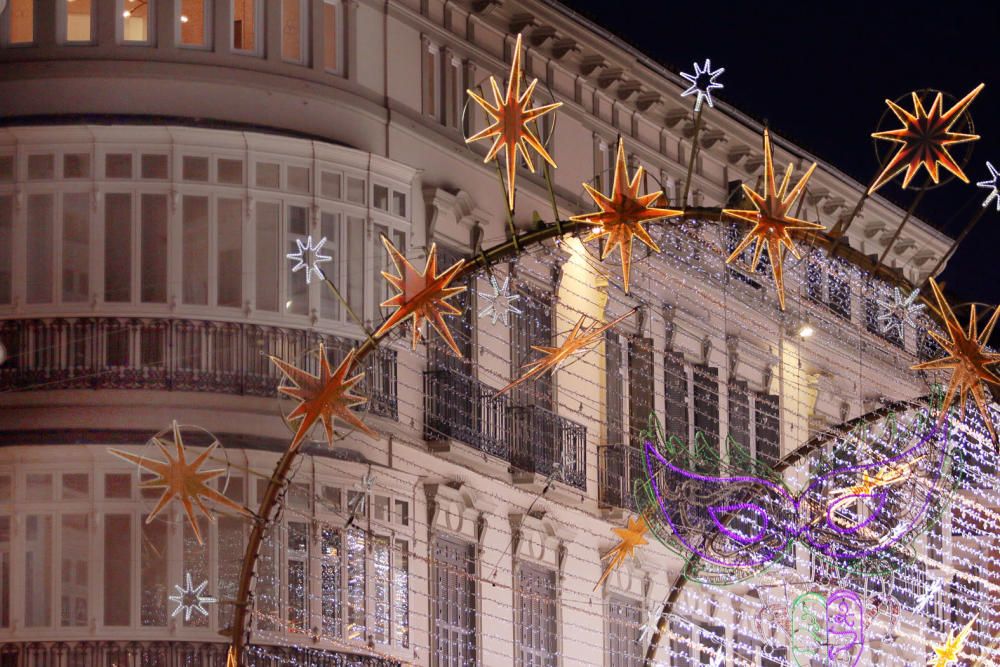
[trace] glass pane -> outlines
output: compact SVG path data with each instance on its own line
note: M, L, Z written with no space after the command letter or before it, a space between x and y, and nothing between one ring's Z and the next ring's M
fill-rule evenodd
M14 182L14 156L10 155L0 155L0 182Z
M181 0L181 10L179 18L180 34L180 43L185 46L207 46L206 37L207 33L206 24L206 13L205 0Z
M89 297L89 223L90 193L74 193L63 195L62 298L64 302L86 302Z
M131 515L107 514L104 519L104 624L111 626L130 625L131 591Z
M347 640L365 639L365 585L366 581L365 544L365 532L355 529L349 529L346 534L347 548L347 580Z
M183 294L183 302L187 304L208 305L208 196L183 196L182 226L183 244L183 268L182 272Z
M256 187L276 189L280 187L280 165L275 163L262 163L260 162L256 164Z
M393 597L394 639L397 646L408 647L409 643L409 600L408 589L409 585L408 564L408 546L406 542L397 540L393 556L393 578L392 585Z
M221 184L243 185L243 161L238 159L228 159L220 158L217 162L217 181Z
M51 154L40 154L36 155L29 155L27 163L28 171L28 178L32 180L50 180L54 178L54 156Z
M278 311L278 293L279 271L278 249L280 204L267 202L258 202L256 208L256 263L254 268L256 272L256 309L274 312Z
M141 177L144 179L164 179L168 178L168 157L165 155L151 154L143 154L141 158Z
M8 18L9 16L9 44L33 43L34 17L34 0L9 0Z
M347 217L347 256L358 259L347 263L346 269L347 273L347 300L355 314L364 319L363 305L364 301L365 261L360 261L365 255L365 222L362 218ZM385 255L385 249L380 247L375 250L380 255Z
M287 582L288 590L288 614L287 619L292 631L302 632L308 629L307 623L307 613L308 575L307 570L308 554L309 524L301 522L288 522L288 550L287 554L288 564Z
M51 624L51 578L53 537L51 516L28 515L25 521L25 576L24 587L25 595L24 622L27 627L47 626Z
M392 212L396 215L402 217L406 217L406 194L397 191L393 191L392 195L393 197L393 208Z
M90 176L90 155L86 153L81 153L77 154L65 154L63 157L63 178L69 179L72 178L86 178Z
M174 589L168 585L167 577L168 567L168 522L158 518L147 524L145 515L142 522L142 538L140 547L141 569L141 598L140 603L141 625L146 626L166 626L168 619L167 596L173 594Z
M89 487L89 475L85 473L62 474L62 500L69 500L86 499L90 497Z
M105 290L104 299L108 302L127 302L131 300L131 242L132 228L131 209L132 195L127 193L105 194Z
M131 498L132 476L129 472L119 474L105 474L105 480L104 497L108 499L121 498L127 499Z
M340 263L337 251L340 241L340 229L339 214L322 212L321 217L321 236L327 240L323 247L325 254L332 257L333 261L328 266L332 269L327 277L336 285L339 281L339 269ZM340 312L341 304L339 300L328 287L320 284L320 303L321 317L328 319L340 319Z
M325 171L321 171L320 191L322 196L334 199L340 199L341 195L341 177L339 173Z
M365 204L365 180L351 177L347 177L347 200L353 203Z
M256 42L255 37L256 33L257 13L258 0L231 0L233 26L232 35L233 41L232 45L233 49L254 52Z
M218 280L217 291L218 306L242 307L242 225L243 217L241 199L222 199L217 200L218 212L217 218L218 232Z
M105 178L132 179L132 155L127 153L120 154L110 154L106 155L105 167Z
M389 191L386 186L376 184L373 187L373 206L379 210L388 211L388 205Z
M167 195L143 194L141 200L141 297L143 302L165 303L167 299L167 266L168 258L167 235Z
M11 500L12 496L12 479L11 475L0 475L0 500L7 501Z
M260 612L257 616L257 625L260 630L273 630L276 626L275 621L278 617L278 591L276 579L278 575L274 530L273 525L265 534L260 547L260 554L258 558L258 575L255 581L255 597L256 609Z
M339 59L338 55L339 41L337 32L338 27L337 4L328 0L324 2L323 11L323 39L324 69L331 71L336 71L339 66Z
M184 536L183 545L184 549L183 560L182 587L186 586L186 576L190 574L193 587L197 587L210 580L209 571L209 565L211 556L209 550L209 520L205 517L198 517L198 525L204 544L199 544L192 527L188 522L184 522ZM208 627L208 616L202 614L195 608L191 613L191 620L184 620L184 625L188 627ZM202 595L212 597L207 586ZM175 588L172 594L178 593Z
M54 203L52 194L28 195L27 208L27 223L29 227L27 237L27 303L50 303L53 299L53 251Z
M11 555L11 532L10 517L0 517L0 627L10 627L10 577Z
M0 199L0 304L10 304L12 299L12 264L13 240L12 236L13 230L13 195L2 195Z
M218 545L219 559L217 595L213 596L223 600L236 599L238 580L244 555L244 518L220 516L218 520ZM233 611L233 606L226 604L218 604L219 628L228 627L232 621Z
M88 579L90 544L89 518L87 514L62 515L61 540L61 561L62 565L61 580L61 626L84 626L88 624L87 603L88 597Z
M311 192L310 181L310 176L311 170L307 167L287 166L287 180L288 190L292 192L307 193Z
M207 182L209 179L209 162L207 157L193 156L184 156L182 163L182 178L185 180L199 182Z
M322 535L322 557L321 592L323 623L323 634L338 638L342 636L341 619L342 595L342 565L341 535L339 531L324 527Z
M66 12L66 41L71 42L89 42L92 38L91 28L92 14L92 0L68 0L65 4Z
M151 7L153 0L142 2L138 0L123 0L124 9L122 13L123 23L123 40L127 42L149 42L149 20Z
M387 643L389 639L389 615L390 565L389 542L388 538L377 536L372 539L373 574L374 578L372 595L374 600L373 617L374 623L373 631L374 641L381 643Z
M287 61L298 62L303 61L303 49L304 37L303 24L304 18L302 10L302 0L282 0L281 7L282 35L282 58Z
M309 297L305 270L290 272L288 300L286 304L287 311L292 314L304 315L308 313ZM287 253L293 253L297 251L297 239L304 240L308 229L308 212L305 207L295 206L289 206Z
M50 501L54 499L53 478L52 474L44 473L26 474L26 483L25 498L29 501Z

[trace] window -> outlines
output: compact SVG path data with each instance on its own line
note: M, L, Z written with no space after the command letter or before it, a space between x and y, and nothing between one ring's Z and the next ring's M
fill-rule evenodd
M59 5L63 21L64 41L68 43L90 43L93 39L92 29L93 17L93 0L63 0Z
M670 646L670 650L672 657L671 665L675 667L693 667L692 654L693 654L692 645L690 638L690 627L687 622L676 618L672 618L669 622Z
M260 22L262 5L260 0L231 0L232 32L232 50L254 54L258 54L260 50L257 37Z
M772 467L776 465L781 456L780 437L779 404L779 397L761 392L755 392L755 399L756 457L767 465Z
M605 445L610 446L619 446L625 444L624 423L624 410L623 353L622 345L619 334L609 330L605 336L605 387L606 415L605 424L606 432Z
M280 204L257 201L255 221L256 227L256 310L278 312L278 284L280 267L278 258L280 219Z
M30 44L34 42L34 0L9 0L7 13L9 29L8 38L8 43L12 45L25 44Z
M879 288L872 284L869 289L870 296L864 296L866 330L901 348L904 344L902 335L903 329L903 322L899 314L888 311L882 303L893 301L887 294L880 296L875 296Z
M528 563L520 563L517 568L517 582L516 605L517 623L515 641L519 658L518 664L524 667L554 667L557 663L556 653L558 649L556 581L556 574L552 570Z
M211 13L207 5L209 0L176 0L179 8L177 12L176 39L178 44L183 47L206 47L210 45L209 39L211 20Z
M434 651L439 656L438 665L470 665L477 663L476 608L475 574L476 570L476 549L474 544L449 537L439 536L434 541L433 559Z
M309 524L305 522L289 521L287 525L287 549L286 553L287 575L287 614L286 618L292 632L306 632L309 627L307 623L308 616L307 607L309 580L308 564L309 560Z
M719 432L719 394L718 369L703 365L695 365L693 369L694 421L696 434L701 434L700 438L696 435L696 447L702 443L708 448L701 451L696 451L695 459L698 471L708 474L717 474L719 470L720 451Z
M728 401L729 437L741 448L747 452L751 450L750 433L750 402L748 384L744 381L731 379L729 383L728 392Z
M366 606L366 533L362 530L352 528L346 531L347 577L347 606L346 610L347 624L347 639L366 639L366 620L365 616Z
M338 252L341 245L341 229L340 218L338 214L324 211L321 215L320 224L320 237L325 238L326 242L323 246L323 252L334 259L332 268L322 268L325 276L328 272L332 281L336 284L343 284L342 275ZM324 318L337 320L341 319L341 302L326 286L320 286L320 315Z
M167 195L142 194L141 199L140 266L141 284L141 300L146 303L167 303L167 262L168 256L167 233Z
M342 36L340 30L343 23L341 11L342 5L341 0L324 0L323 7L323 59L325 71L340 73L342 69Z
M0 627L10 628L10 582L11 559L11 518L7 516L0 516ZM3 500L9 500L9 496Z
M12 263L13 241L13 207L14 199L12 195L1 195L0 200L0 304L10 304L12 300Z
M721 651L723 658L723 664L725 661L725 627L718 626L699 627L700 642L699 655L699 660L700 664L705 665L710 664L717 654Z
M642 608L640 602L617 596L610 596L607 601L608 613L608 655L607 666L612 667L640 667L643 663L644 654L641 640Z
M63 195L62 264L62 302L85 302L89 300L89 263L90 259L89 244L89 217L91 197L90 193L71 193Z
M281 39L282 57L285 61L303 64L306 60L306 49L308 42L308 10L303 0L281 0L281 20L282 30Z
M182 202L182 300L184 304L208 305L208 272L209 258L208 245L209 241L208 226L208 218L209 198L205 196L184 196Z
M127 193L110 193L105 195L105 237L104 298L105 302L129 302L131 298L132 209L132 195Z
M462 120L462 112L466 97L466 82L464 61L453 57L449 61L444 73L446 87L445 116L442 120L450 127L458 128ZM543 139L548 135L543 135Z
M128 514L109 514L104 516L104 595L104 607L103 624L107 626L129 626L131 617L131 586L132 548L131 539L132 517Z
M851 316L851 293L850 284L845 267L823 256L811 256L808 261L806 269L806 294L812 300L825 305L834 313L849 320Z
M517 305L523 311L521 314L511 313L512 326L511 339L511 377L519 377L523 371L523 367L536 358L537 354L531 346L547 346L552 344L553 336L553 313L551 292L532 289L523 284L516 289L520 296ZM552 405L553 391L552 374L544 374L531 383L526 383L514 388L511 392L511 404L516 406L535 405L548 411Z
M689 395L687 370L682 354L667 350L664 355L664 383L666 398L666 417L664 426L666 437L674 436L687 446L689 438Z
M153 10L154 0L119 0L119 40L126 43L147 44L151 43L151 18L154 14Z
M63 178L67 179L80 178L88 178L90 175L90 155L86 153L66 153L63 157Z
M306 281L306 274L304 270L287 273L289 282L288 297L286 308L290 314L305 315L309 312L309 285ZM297 241L300 240L304 242L309 231L308 210L302 206L288 206L286 255L297 251Z
M653 339L636 336L630 339L628 348L629 382L629 430L627 442L629 446L626 475L625 501L631 505L633 485L636 480L642 479L644 441L641 433L648 427L650 416L654 411Z
M27 197L27 218L32 228L27 237L27 300L29 304L53 302L53 294L54 194L32 194Z
M141 591L140 622L143 627L163 627L167 625L169 616L167 596L172 594L176 591L172 586L168 586L168 558L169 554L168 537L169 523L160 516L148 524L144 515L141 525L141 533L139 559ZM185 531L190 529L185 525Z
M428 41L424 41L423 46L422 64L423 90L423 113L438 119L440 114L441 100L441 54L438 46Z
M218 254L217 301L219 306L239 307L243 306L242 287L242 240L243 202L239 199L218 198L217 203L217 250Z
M51 625L51 572L53 553L52 516L28 514L25 518L25 541L24 622L27 627L42 627Z
M323 633L334 638L342 638L343 569L342 564L343 555L341 531L327 527L322 530L321 555L321 597Z

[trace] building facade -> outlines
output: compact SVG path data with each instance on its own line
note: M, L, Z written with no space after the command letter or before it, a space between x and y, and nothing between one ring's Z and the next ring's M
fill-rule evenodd
M221 664L250 521L225 511L202 525L202 545L176 506L147 523L160 490L140 488L135 468L108 454L108 445L154 455L147 441L175 421L218 438L225 496L256 511L276 460L291 437L270 354L301 366L323 342L337 360L383 320L392 289L379 275L393 268L379 238L390 238L418 267L434 242L444 267L534 225L590 210L580 182L608 187L617 139L672 204L681 196L695 124L679 78L554 2L519 0L9 0L0 18L0 336L6 352L0 382L0 661L4 664ZM932 381L907 370L927 350L924 328L882 329L879 302L899 280L919 285L948 249L950 240L918 220L892 239L904 211L874 196L843 239L843 258L809 246L802 262L785 264L789 309L779 310L768 272L723 263L743 229L715 216L655 227L662 254L636 255L630 295L623 292L619 267L573 237L542 246L494 269L521 296L510 326L479 316L490 277L481 273L455 301L463 315L448 318L463 358L453 357L434 332L414 350L404 334L365 359L364 420L379 437L353 432L308 445L265 540L256 572L248 661L444 665L639 665L649 643L642 628L680 581L681 558L652 543L595 590L613 534L634 504L633 487L641 475L641 433L655 412L670 434L692 443L699 432L721 457L728 437L776 469L800 447L891 401L925 397ZM464 93L506 76L518 32L524 35L526 77L538 77L537 102L564 102L539 128L559 169L519 172L516 210L509 222L495 168L465 138L488 122ZM725 664L787 664L735 601L750 600L749 588L707 590L683 590L656 658L664 664L706 664L725 646ZM704 117L687 206L721 207L762 174L761 126L722 103ZM550 377L497 395L533 357L532 345L551 345L582 315L605 321L634 310L592 353ZM821 161L799 214L830 227L850 211L864 187ZM321 266L344 297L292 270L286 256L306 236L323 237L332 260ZM186 620L167 599L188 573L220 602ZM913 664L914 656L889 643L875 646L873 664ZM803 169L816 158L777 139L777 160ZM863 259L890 246L883 271L873 278ZM809 554L793 554L788 570L809 574Z

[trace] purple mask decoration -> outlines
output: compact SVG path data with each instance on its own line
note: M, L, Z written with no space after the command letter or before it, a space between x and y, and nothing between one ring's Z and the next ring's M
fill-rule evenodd
M708 563L725 568L760 568L774 562L796 540L827 557L843 561L854 561L881 553L907 539L923 527L932 508L946 461L947 442L942 430L935 426L925 433L917 444L896 456L879 462L839 468L815 478L797 497L778 484L758 477L715 477L691 472L671 464L649 440L645 445L645 457L650 489L666 524L685 548Z
M864 629L865 625L864 605L860 597L852 591L840 589L835 591L828 597L812 592L801 595L793 603L790 615L792 619L791 652L796 665L803 667L814 664L817 657L825 652L823 664L833 667L856 667L864 651L865 643Z

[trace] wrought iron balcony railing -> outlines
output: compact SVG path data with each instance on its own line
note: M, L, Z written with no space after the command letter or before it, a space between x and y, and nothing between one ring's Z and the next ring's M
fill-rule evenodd
M642 479L642 468L643 462L641 450L626 444L609 444L598 448L598 461L599 505L606 507L617 507L635 511L634 485L636 481Z
M312 331L251 324L183 319L149 318L55 318L45 319L7 320L0 322L0 339L7 349L8 359L0 369L0 390L67 389L71 388L152 389L212 392L273 397L281 375L268 358L270 354L297 364L307 363L315 373L315 355L306 360L306 353L324 342L334 362L341 360L356 342ZM358 391L368 397L368 412L396 419L398 412L396 351L381 348L364 360L365 378Z
M225 667L229 644L202 642L116 641L71 641L67 642L20 642L0 643L0 667L94 667L101 666L172 667L182 665L186 667ZM305 665L311 667L396 667L400 662L381 657L283 646L250 645L245 647L240 664L249 667L273 667L277 665Z
M537 406L511 406L509 396L497 396L495 390L458 369L440 367L425 372L425 438L432 440L451 438L508 461L516 468L548 476L554 472L558 463L561 474L558 478L567 484L585 490L586 486L586 427Z

